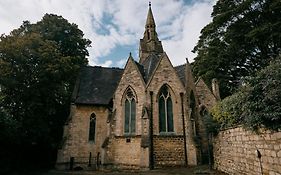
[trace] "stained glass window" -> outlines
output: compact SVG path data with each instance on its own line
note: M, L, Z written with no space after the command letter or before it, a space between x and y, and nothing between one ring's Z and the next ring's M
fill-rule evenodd
M96 115L93 113L92 115L91 113L90 120L89 135L89 141L95 141L95 136L96 122Z
M126 93L125 106L125 126L124 130L125 134L130 134L135 133L136 115L136 104L135 97L131 89L129 88Z
M160 90L158 102L159 106L159 131L162 132L172 132L174 131L173 116L173 105L171 96L167 86L165 84Z

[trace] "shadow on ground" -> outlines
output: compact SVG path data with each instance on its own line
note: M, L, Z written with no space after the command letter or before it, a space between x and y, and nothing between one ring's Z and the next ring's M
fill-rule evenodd
M198 167L178 168L172 168L158 169L146 171L131 171L127 170L123 171L117 170L110 170L90 171L60 171L52 170L48 172L44 173L40 173L40 175L124 175L134 174L139 175L195 175L209 175L207 174L216 175L227 175L224 173L213 170L209 170L208 166L196 166Z

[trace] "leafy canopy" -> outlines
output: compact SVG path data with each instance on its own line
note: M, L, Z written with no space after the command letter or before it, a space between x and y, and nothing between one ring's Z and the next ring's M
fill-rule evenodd
M60 141L62 132L62 127L69 112L70 98L77 74L81 66L87 65L87 59L88 53L87 48L91 44L90 40L84 38L83 33L76 24L72 24L62 17L51 14L46 14L41 21L34 24L26 21L19 28L14 30L8 35L2 35L0 38L0 81L1 88L0 95L0 114L6 117L0 121L8 127L10 123L16 123L18 134L15 139L15 143L30 145L41 145L55 149Z
M199 54L197 55L193 64L193 71L197 76L201 76L210 85L212 78L217 78L220 83L221 94L223 98L234 92L241 84L241 79L246 76L252 75L258 70L268 65L270 61L281 53L281 1L275 0L219 0L214 7L212 15L213 19L211 23L210 23L202 29L200 39L193 51Z

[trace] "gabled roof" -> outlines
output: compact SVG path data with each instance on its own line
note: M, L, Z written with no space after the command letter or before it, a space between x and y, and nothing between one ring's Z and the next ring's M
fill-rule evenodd
M79 104L88 104L107 105L110 101L113 96L113 94L122 75L124 69L114 68L96 67L88 66L82 68L77 82L76 83L75 88L72 99L74 103Z
M195 84L196 90L197 91L200 103L205 105L206 108L210 110L215 104L217 101L217 100L211 89L210 89L201 77L199 77Z
M81 69L79 76L76 83L74 91L72 97L72 102L76 104L100 105L108 105L110 101L113 96L124 70L119 68L110 68L95 66L94 67L90 66L86 66ZM146 60L143 65L135 61L135 63L146 83L151 77L160 59L160 56L156 56L155 54L151 54ZM185 86L185 65L186 64L174 67L181 81Z

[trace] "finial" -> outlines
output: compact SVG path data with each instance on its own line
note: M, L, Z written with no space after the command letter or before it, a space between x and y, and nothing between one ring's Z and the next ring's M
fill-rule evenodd
M149 0L149 7L151 7L151 2Z
M132 57L131 51L129 54L129 57Z

